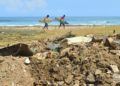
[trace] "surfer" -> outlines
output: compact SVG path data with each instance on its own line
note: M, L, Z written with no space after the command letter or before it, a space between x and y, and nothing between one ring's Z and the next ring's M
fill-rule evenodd
M52 21L50 19L48 14L42 21L42 23L43 21L45 25L44 25L43 29L46 29L44 28L48 29L48 23Z
M62 25L65 30L65 24L67 24L67 22L65 20L65 15L63 15L59 20L58 18L59 23L60 21L59 30Z

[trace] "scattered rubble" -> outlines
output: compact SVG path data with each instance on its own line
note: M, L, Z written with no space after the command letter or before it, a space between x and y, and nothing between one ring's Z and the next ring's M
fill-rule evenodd
M66 38L68 42L68 44L73 44L84 43L88 42L88 43L92 41L92 37L88 37L80 36L78 37Z
M119 70L117 66L115 65L110 65L111 68L114 73L119 73Z
M30 64L30 60L29 57L25 57L25 59L24 63L26 64Z
M120 60L118 55L112 53L111 51L112 43L114 41L109 41L110 39L102 37L104 38L100 39L95 38L94 40L87 42L81 41L85 43L77 42L77 44L71 43L70 45L69 43L65 44L64 42L68 42L63 40L67 38L65 38L58 41L56 38L57 42L56 41L54 42L53 40L53 44L56 43L60 44L59 48L60 48L59 52L51 48L48 48L50 49L49 52L54 52L52 56L49 58L42 56L45 58L41 59L38 59L33 56L31 59L31 73L34 78L35 76L36 81L35 82L35 86L43 85L58 86L100 86L110 86L118 85L119 81L119 79L117 82L118 77L117 77L113 74L119 74L120 63L119 62ZM53 57L55 53L56 53L55 57ZM115 47L114 50L116 50ZM47 50L47 49L45 50L46 52ZM72 39L71 37L70 39ZM101 41L98 41L99 40ZM51 42L52 44L52 41ZM62 44L61 42L62 41Z
M22 47L21 53L18 53L14 55L16 56L21 56L17 58L16 57L12 58L13 52L15 52L19 49L13 51L7 54L4 54L5 50L7 52L9 51L11 47L4 48L0 50L1 55L0 60L0 81L2 82L2 80L7 80L8 76L13 77L11 76L15 76L13 73L22 78L18 78L20 79L14 77L14 78L19 81L16 81L12 78L10 78L10 84L7 85L10 86L16 86L18 82L19 84L22 83L21 86L119 86L120 84L120 62L119 49L120 45L117 43L115 43L115 40L118 40L119 37L100 36L88 35L84 37L74 37L70 32L69 34L59 37L58 37L54 39L40 40L29 45L27 49L25 47L25 52L23 48ZM10 64L8 65L12 67L6 67L5 71L4 69L4 72L1 66L7 65L5 64ZM29 51L33 53L29 56L25 57L22 56L26 55L26 52L30 52ZM29 75L29 71L30 73L29 77L24 74L28 73ZM5 75L6 71L10 72L8 73L10 74ZM10 65L14 65L14 64L17 66L13 67ZM30 82L30 85L26 84L27 80L29 84ZM13 71L10 71L15 68L17 68ZM22 59L22 61L18 60L16 59ZM16 45L18 46L17 49L21 45ZM27 66L28 70L25 70ZM21 74L20 76L19 74L19 70ZM22 68L21 66L20 64L22 64ZM5 56L8 55L7 57Z

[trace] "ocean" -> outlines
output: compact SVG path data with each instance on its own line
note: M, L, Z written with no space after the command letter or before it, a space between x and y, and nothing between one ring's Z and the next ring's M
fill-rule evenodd
M120 17L66 17L66 21L70 24L68 25L120 25ZM40 25L38 26L42 26L45 24L38 21L41 19L43 18L41 17L0 17L0 26L36 26ZM55 20L55 17L51 17L53 20L54 21L48 24L50 25L59 25L59 22Z

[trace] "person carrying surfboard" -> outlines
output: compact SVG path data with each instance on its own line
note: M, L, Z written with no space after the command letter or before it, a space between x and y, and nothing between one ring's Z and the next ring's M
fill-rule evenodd
M51 18L50 20L49 15L48 15L42 20L40 21L43 22L45 24L43 28L44 30L45 28L48 29L48 23L51 22Z
M65 30L65 24L69 24L67 23L69 22L65 21L65 15L61 16L63 17L57 18L58 17L54 18L58 21L59 21L60 25L59 24L59 29L62 25Z
M60 21L59 30L62 25L65 30L65 15L64 15L60 18L60 19L59 23Z

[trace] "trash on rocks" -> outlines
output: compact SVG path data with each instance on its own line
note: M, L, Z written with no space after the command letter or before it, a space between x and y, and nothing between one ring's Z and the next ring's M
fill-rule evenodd
M46 40L46 45L42 46L45 48L41 48L41 43L36 43L36 47L37 46L40 44L40 47L35 48L37 49L41 49L40 51L38 50L36 54L31 58L31 72L33 76L38 82L37 81L35 82L41 85L47 84L46 85L53 85L72 86L91 86L98 85L105 86L113 84L112 79L113 79L112 76L113 72L115 73L119 73L113 70L110 66L110 64L114 64L119 65L119 61L120 61L119 57L115 54L109 52L109 51L114 50L116 50L116 48L112 49L112 46L111 46L114 40L115 39L111 40L113 39L109 37L105 38L104 36L100 36L98 39L96 36L91 36L83 37L85 36L81 36L79 37L73 37L69 38L63 37L57 40L51 40L47 42ZM60 45L60 48L60 52L56 50ZM42 82L44 81L48 81L50 83ZM105 46L104 47L101 43L103 42ZM54 59L54 54L56 54L55 57ZM43 59L42 61L38 59ZM60 44L59 45L55 45L58 44ZM69 41L69 45L68 43ZM37 56L37 60L36 58Z
M114 73L119 73L119 69L118 69L117 65L110 65L111 68Z
M24 63L26 64L30 64L30 60L29 57L25 57L25 59Z
M15 73L20 73L13 70L16 68L20 70L22 73L21 69L24 68L23 73L21 74L25 74L24 70L28 67L29 71L34 79L33 83L34 85L35 86L81 86L115 86L114 83L118 85L120 81L120 76L119 72L120 64L120 57L117 55L120 53L118 47L119 49L119 45L118 43L114 43L115 39L111 36L107 36L109 37L104 39L103 40L104 36L98 36L100 37L89 35L87 35L87 37L80 36L76 41L76 38L76 37L69 38L68 37L64 35L64 36L56 38L52 40L51 39L47 40L40 40L29 45L28 49L32 50L32 51L34 55L29 58L27 56L24 61L24 58L5 58L7 59L3 61L0 56L0 81L1 81L1 77L3 78L2 80L7 81L8 76L5 80L3 75L10 75L1 71L4 69L9 70L8 73L10 72L11 75L11 71ZM70 45L66 42L68 42L67 38L72 40L72 41L70 40ZM110 47L114 46L115 44L115 48L113 49ZM2 67L2 69L1 70L1 66L4 66L7 65L7 67ZM102 42L104 42L105 46L102 45ZM11 65L13 62L16 65ZM60 53L58 49L58 48L60 47ZM21 59L19 63L18 59ZM14 53L17 49L15 48ZM27 76L25 75L21 77L23 79L22 77ZM21 85L23 86L27 86L28 85ZM25 55L27 51L26 49L25 53ZM1 53L3 55L7 55L2 53ZM17 54L18 56L22 54ZM21 62L23 66L21 67ZM21 80L23 81L27 80L26 78L25 80ZM75 38L75 41L73 41L74 38ZM29 64L30 65L25 65L25 64ZM7 57L11 57L13 56L9 56ZM8 63L11 61L12 63ZM33 86L33 85L29 85L29 86ZM10 79L13 80L13 79L14 78ZM108 45L110 44L111 46ZM115 65L110 65L113 64Z
M88 43L92 41L92 37L88 37L81 36L77 37L67 38L66 37L68 44L72 44L83 43Z
M28 45L26 44L18 43L20 44L17 44L10 46L0 49L0 55L3 56L7 56L11 55L16 56L32 56L33 54L34 53L30 50Z
M50 43L47 45L47 49L48 48L54 51L59 51L60 47L60 44Z

